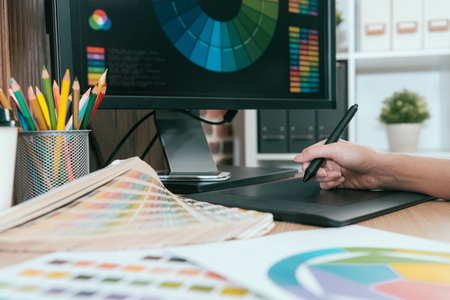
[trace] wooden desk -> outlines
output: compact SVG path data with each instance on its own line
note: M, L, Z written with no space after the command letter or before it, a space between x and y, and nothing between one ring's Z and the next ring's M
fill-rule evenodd
M372 219L358 223L357 225L398 233L445 242L450 242L450 201L437 200L424 203L408 208ZM30 259L40 256L43 253L22 253L0 252L0 268L4 267ZM319 229L320 227L283 222L275 222L277 226L268 234L274 234L284 232L300 230L308 230Z

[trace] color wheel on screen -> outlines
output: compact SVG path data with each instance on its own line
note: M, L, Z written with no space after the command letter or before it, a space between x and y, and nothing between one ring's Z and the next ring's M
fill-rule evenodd
M268 274L270 279L286 291L302 299L354 299L391 300L395 299L416 300L430 299L439 300L450 299L450 254L397 249L357 248L334 248L304 253L284 259L271 267Z
M221 5L216 5L216 11L205 11L208 1L194 0L152 0L157 17L167 37L180 52L192 62L206 69L217 72L232 72L246 68L256 61L268 47L274 34L277 23L278 13L278 0L221 0L224 5L230 5L236 7L236 12L220 11ZM209 1L215 3L221 1Z

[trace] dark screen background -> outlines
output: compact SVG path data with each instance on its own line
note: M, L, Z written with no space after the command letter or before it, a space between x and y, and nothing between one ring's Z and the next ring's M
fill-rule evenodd
M71 2L71 9L74 68L84 91L88 88L86 46L105 47L105 64L108 69L107 83L108 87L107 95L137 95L183 97L225 98L230 97L260 100L269 99L315 99L320 100L326 98L326 67L327 62L326 47L326 14L324 0L319 0L319 16L310 16L302 14L288 13L288 0L279 0L279 12L276 30L268 47L256 62L245 68L234 72L224 73L207 70L195 64L178 51L165 34L157 18L150 0L80 0ZM319 30L319 67L320 93L290 93L289 36L289 26ZM89 18L97 8L106 12L112 23L111 30L93 30L89 25Z

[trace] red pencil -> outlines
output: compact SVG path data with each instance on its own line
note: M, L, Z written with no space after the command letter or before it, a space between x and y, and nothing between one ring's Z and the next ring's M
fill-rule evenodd
M105 83L102 88L100 94L99 94L94 107L92 113L90 117L89 122L89 124L93 116L101 102L106 92L107 85Z
M56 80L54 80L52 89L53 91L53 96L55 104L56 112L59 112L60 96L60 90L58 84L57 85Z

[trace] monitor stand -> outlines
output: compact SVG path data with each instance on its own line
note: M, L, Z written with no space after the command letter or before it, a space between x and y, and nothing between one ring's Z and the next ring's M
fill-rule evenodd
M160 172L159 174L166 187L171 191L175 193L192 193L264 182L291 177L299 171L295 169L267 168L257 168L222 166L219 171L216 166L205 135L201 122L177 111L155 110L155 121L168 166L169 172ZM190 111L199 116L199 111Z

